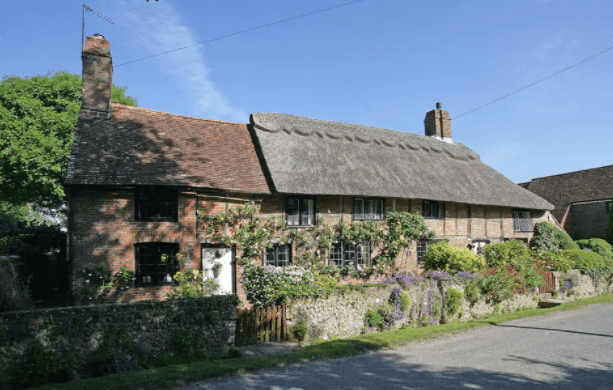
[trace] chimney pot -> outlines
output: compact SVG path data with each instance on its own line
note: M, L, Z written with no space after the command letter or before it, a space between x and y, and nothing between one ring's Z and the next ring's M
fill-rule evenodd
M440 109L442 108L442 104L439 102L437 102L436 105L436 109Z

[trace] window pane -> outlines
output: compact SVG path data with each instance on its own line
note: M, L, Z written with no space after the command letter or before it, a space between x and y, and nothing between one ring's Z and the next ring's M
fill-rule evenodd
M443 202L437 202L438 206L438 218L443 219L445 218L445 203Z
M331 247L329 253L329 265L336 265L337 267L341 267L343 266L342 245L341 243L334 243Z
M374 219L374 204L373 199L364 199L364 219Z
M354 203L354 219L364 219L364 199L360 198L355 198Z
M300 199L300 203L301 225L313 225L314 203L314 199Z
M375 214L374 219L382 219L384 218L383 205L383 200L375 200Z
M344 244L344 263L346 264L353 263L353 265L355 265L356 259L356 247L350 244Z
M428 218L431 216L430 213L430 202L426 200L424 200L422 204L422 215L424 218Z
M357 253L356 261L356 265L366 266L370 264L370 244L369 242L365 242L360 245L359 245Z
M297 198L288 198L287 201L287 225L299 225L299 199Z

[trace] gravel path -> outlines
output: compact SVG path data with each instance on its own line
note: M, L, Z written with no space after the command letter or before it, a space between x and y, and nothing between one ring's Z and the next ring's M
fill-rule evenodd
M485 329L471 331L463 334L348 358L309 364L301 364L249 374L200 382L177 389L216 389L275 390L322 389L497 389L613 389L613 304L599 304L583 309L510 322Z

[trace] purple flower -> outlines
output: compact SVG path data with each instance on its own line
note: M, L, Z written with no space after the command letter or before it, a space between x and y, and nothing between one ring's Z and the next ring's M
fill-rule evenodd
M461 271L462 272L459 272L455 275L469 279L472 279L476 277L477 276L469 272L465 272Z
M441 280L445 280L450 278L450 275L444 272L438 271L433 271L429 273L424 275L426 277L432 279Z
M424 278L420 277L411 275L400 274L388 279L383 281L383 283L392 283L396 282L403 285L409 286L413 283L415 282L419 282Z

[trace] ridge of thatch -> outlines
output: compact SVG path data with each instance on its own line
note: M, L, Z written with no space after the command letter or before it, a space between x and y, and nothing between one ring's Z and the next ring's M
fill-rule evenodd
M553 205L536 195L520 187L492 168L481 162L479 155L461 143L452 144L430 137L361 125L319 120L285 114L267 113L255 113L250 116L253 131L275 188L280 193L323 195L339 195L425 199L471 204L500 206L547 210L553 209Z

